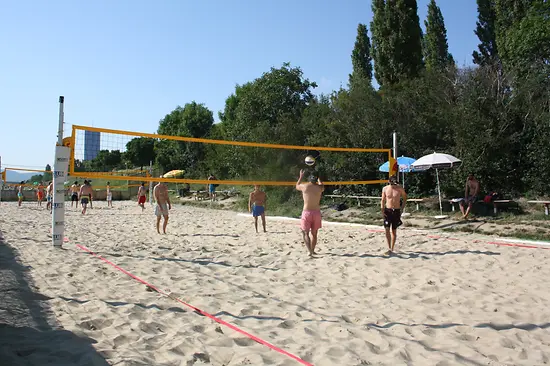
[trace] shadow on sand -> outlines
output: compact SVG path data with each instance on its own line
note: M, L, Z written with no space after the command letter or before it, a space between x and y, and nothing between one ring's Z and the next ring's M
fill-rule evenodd
M30 268L23 265L16 260L17 255L15 250L8 246L0 231L0 364L13 366L26 365L78 365L109 366L103 357L99 355L92 345L95 341L89 338L80 337L73 333L62 329L56 323L55 318L49 309L47 301L51 299L34 291L28 272Z
M348 253L342 254L334 253L330 252L324 253L326 255L333 256L346 257L369 258L396 259L414 259L418 258L423 259L430 259L430 257L450 255L461 255L465 254L484 255L488 255L493 256L501 254L497 252L488 251L470 250L452 250L454 251L430 252L421 251L411 252L399 252L388 255L363 253L365 254L352 254ZM323 256L323 252L318 254Z

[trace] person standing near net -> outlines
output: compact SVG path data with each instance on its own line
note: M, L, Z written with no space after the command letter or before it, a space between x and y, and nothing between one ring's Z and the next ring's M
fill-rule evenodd
M52 207L53 189L53 182L49 182L49 183L46 189L46 195L47 205L46 207L50 210L50 214L52 211Z
M309 177L308 182L302 183L305 172L302 168L298 181L296 184L296 189L302 192L304 202L302 215L301 218L301 228L305 244L309 252L310 257L314 256L318 238L318 231L322 226L322 217L320 209L320 201L324 190L324 186L320 179L313 174Z
M77 206L75 207L78 208L78 203L79 197L78 199L80 188L78 184L78 181L75 181L73 185L72 184L70 188L71 198L71 209L73 206L73 204Z
M108 206L108 207L112 207L112 194L110 184L110 182L107 182L106 187L106 198Z
M219 185L213 184L209 184L207 187L210 196L210 200L215 202L217 194L216 193L216 187ZM208 178L209 182L211 180L216 180L217 178L213 175L215 174L210 174L210 176Z
M381 208L383 217L387 243L389 250L384 254L391 255L394 251L396 240L397 228L402 225L401 216L402 209L404 208L407 200L407 195L405 191L397 182L396 176L391 176L389 179L390 184L384 187L382 191Z
M166 230L168 222L169 212L171 208L171 203L169 198L168 189L166 185L159 181L154 188L153 193L156 203L155 209L156 221L156 225L157 231L160 235L160 221L162 216L164 218L163 227L163 233L166 234ZM161 174L160 178L164 177Z
M81 187L80 186L79 197L82 207L82 215L86 214L87 206L90 202L91 204L91 199L93 194L93 190L90 184L86 179Z
M42 201L44 197L44 189L43 182L40 182L37 188L37 200L38 206L42 206Z
M146 189L143 182L142 181L141 185L138 190L138 205L142 207L142 213L145 209L146 197Z
M249 212L251 212L254 218L255 228L258 234L258 216L261 216L263 228L263 231L266 232L265 207L266 200L267 198L265 192L261 191L259 185L254 185L254 191L250 193L249 198L248 206Z
M19 206L23 205L22 204L23 196L23 191L24 181L21 181L21 182L17 189L18 205Z

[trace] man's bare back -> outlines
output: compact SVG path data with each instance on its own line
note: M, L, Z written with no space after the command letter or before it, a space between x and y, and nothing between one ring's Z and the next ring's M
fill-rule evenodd
M87 184L85 184L81 186L80 191L80 196L88 196L88 197L92 195L93 191L91 186Z
M308 182L301 184L301 190L303 197L304 203L303 210L313 211L311 210L320 210L320 201L324 190L324 186Z

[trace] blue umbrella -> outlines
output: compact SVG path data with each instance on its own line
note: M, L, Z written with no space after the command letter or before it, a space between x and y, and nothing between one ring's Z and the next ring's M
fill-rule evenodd
M397 162L399 167L399 172L403 173L403 184L404 182L404 173L416 172L420 170L414 168L412 165L416 160L416 159L408 157L402 156L397 158ZM384 172L389 172L389 161L383 164L379 167L379 171Z

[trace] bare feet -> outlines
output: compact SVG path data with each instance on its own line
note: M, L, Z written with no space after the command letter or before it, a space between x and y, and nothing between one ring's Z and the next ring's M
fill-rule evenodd
M388 251L384 253L384 255L391 256L393 252L390 250L388 250Z

